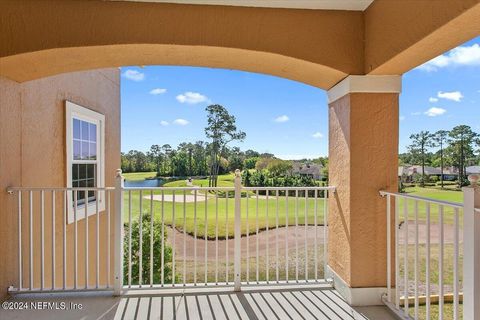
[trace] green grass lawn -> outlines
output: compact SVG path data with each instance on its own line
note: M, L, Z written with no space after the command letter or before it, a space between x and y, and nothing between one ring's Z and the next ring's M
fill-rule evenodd
M412 187L410 188L406 188L406 193L418 196L439 200L462 203L463 199L463 194L461 191L447 190L443 190L435 188L430 188Z
M463 193L460 191L414 187L405 189L408 194L439 200L461 203L463 202ZM453 292L453 244L446 244L444 247L444 276L443 280L445 285L444 289L446 294ZM432 284L432 294L438 294L438 277L439 249L438 244L433 244L431 248L431 261L430 280ZM425 264L426 249L425 245L419 245L419 280L422 288L420 295L424 294L424 289L426 273ZM408 276L412 284L414 277L414 256L415 248L413 245L409 245L408 263L409 267ZM444 223L449 224L454 224L454 211L448 207L444 208ZM445 303L444 308L444 319L453 319L453 304L449 303ZM438 206L432 204L431 211L431 223L438 223ZM399 250L400 258L400 277L402 282L404 271L403 264L404 248L402 245ZM439 319L438 314L438 304L431 304L431 320ZM419 221L426 220L426 214L425 205L419 203ZM408 218L414 220L414 201L408 201ZM426 319L426 306L422 304L419 308L419 319ZM463 257L462 246L460 246L460 251L459 268L462 269ZM459 212L459 225L463 226L463 213L461 209ZM400 205L400 217L402 220L403 214L403 201ZM462 319L462 305L460 304L459 309L460 319ZM409 295L413 296L414 292L410 288ZM410 315L413 316L413 308L410 308ZM460 279L461 286L463 279Z
M432 304L430 308L431 311L429 319L426 318L426 306L424 305L419 306L419 315L418 319L420 320L438 320L439 318L439 308L438 304ZM446 303L444 304L443 313L444 311L443 319L454 319L453 314L453 304L451 303ZM460 302L458 310L459 316L459 320L463 319L463 304L461 303ZM410 312L410 316L414 317L414 313L411 308Z
M122 174L126 180L142 180L156 177L157 172L134 172L132 173L124 173Z
M232 237L234 233L234 198L208 197L205 205L205 198L201 197L197 202L196 211L194 202L184 204L169 202L153 201L153 209L155 218L160 220L163 212L165 224L172 226L174 221L176 229L183 230L190 234L195 234L195 213L197 221L197 236L205 237L205 213L207 217L207 238L215 238L218 227L218 235L220 239L225 238L227 234ZM266 199L248 198L241 198L242 235L247 234L247 222L249 234L256 232L257 225L256 220L256 215L258 211L258 227L261 231L267 227L271 228L276 226L277 222L276 212L278 207L278 226L285 226L288 218L288 225L295 225L295 207L298 206L298 214L297 221L299 225L304 225L306 220L308 224L315 224L315 199L310 198L306 201L304 197L299 197L297 203L293 197L288 198L279 196L277 202L275 198L271 196L268 201ZM140 191L131 191L131 209L132 219L138 219L140 208ZM323 224L324 208L324 200L319 198L316 205L317 219L317 224ZM130 204L129 197L127 192L124 202L124 221L129 222ZM146 214L150 214L150 199L142 199L142 211ZM177 198L183 199L184 191L174 193ZM143 196L149 196L151 192L143 192ZM153 194L162 194L157 191ZM175 211L175 219L172 218ZM247 210L249 217L247 221Z
M234 185L234 178L235 178L234 174L226 174L224 175L220 175L218 178L218 187L233 187ZM183 180L179 180L166 183L162 186L167 187L187 187L186 180L182 179ZM194 186L203 187L208 187L208 179L193 179L193 184Z
M463 203L463 193L459 191L446 190L426 188L415 187L406 189L406 194L428 198L432 199L459 203ZM444 206L444 222L447 224L454 224L454 209L449 206ZM426 221L427 217L427 207L424 201L418 201L418 217L419 221ZM439 217L439 206L435 204L430 205L430 211L431 223L438 223ZM410 198L407 202L408 216L410 221L415 219L415 201ZM404 200L400 200L399 215L401 222L404 218L404 208L405 204ZM463 214L462 210L459 210L459 224L462 225L463 221Z
M443 265L444 271L443 277L444 287L444 293L449 294L453 293L453 285L454 281L453 276L453 264L454 249L453 244L445 244L444 249L444 261ZM438 266L439 264L439 248L438 244L432 244L431 249L430 272L431 294L436 296L439 292L438 288L439 278ZM426 294L425 288L426 278L426 245L419 245L419 268L418 272L419 278L419 295L422 296ZM410 286L408 296L414 297L414 280L415 275L414 271L415 245L408 245L408 277ZM400 265L400 295L403 296L403 277L405 272L403 262L405 251L403 244L399 249ZM444 303L444 319L453 319L453 303ZM431 303L431 319L439 319L438 314L439 306L435 303ZM419 305L419 319L422 320L426 319L426 305ZM463 266L463 249L460 245L459 260L459 269L462 270ZM461 272L460 274L460 286L459 291L462 292L463 280ZM409 311L411 317L414 317L414 309L411 303ZM461 316L462 308L462 303L459 306L459 313Z
M219 238L225 238L228 232L229 237L233 236L234 222L234 205L233 192L230 192L230 198L220 197L216 200L215 194L210 193L206 204L207 218L207 238L215 238L217 225ZM162 206L162 201L153 201L153 208L156 219L160 219L163 207L164 220L167 225L173 225L173 211L175 211L175 227L180 230L186 229L187 233L194 234L195 206L193 202L184 204L165 201ZM260 230L277 225L276 217L277 203L273 195L269 200L262 198L258 199L258 226ZM462 202L463 193L456 191L414 187L406 190L408 194L440 200L456 202ZM197 236L205 237L205 202L199 190L197 204ZM248 225L249 233L253 233L257 230L255 216L257 205L257 200L251 192L248 202L248 210L249 214ZM284 226L287 221L287 205L285 196L279 196L278 203L278 226ZM308 224L314 224L315 218L315 201L312 197L307 200L307 212L306 216ZM131 207L133 219L138 219L140 192L131 191L132 199ZM232 187L234 183L234 174L219 175L218 187ZM247 233L247 200L244 196L241 201L242 209L242 235ZM305 222L305 198L299 198L298 205L298 224L302 226ZM289 197L288 206L288 224L295 224L295 202L293 197ZM317 223L323 224L324 207L323 199L317 199ZM444 222L448 224L454 224L454 210L445 206L444 213ZM155 172L148 173L130 173L124 175L129 179L139 179L155 176ZM418 216L420 221L426 221L426 205L422 202L418 202ZM431 223L438 223L439 209L437 205L431 205ZM408 200L408 216L411 221L415 218L414 209L416 203L412 200ZM186 180L179 180L166 183L164 187L186 187ZM203 187L208 186L208 179L193 179L193 185ZM150 199L143 199L142 204L144 213L150 213ZM128 192L125 196L125 221L128 221L129 209ZM403 212L404 202L400 201L400 221L403 220ZM182 199L184 191L175 191L176 197ZM173 191L165 190L164 195L172 195ZM145 191L142 196L149 196L151 192ZM462 223L462 214L460 210L459 222ZM216 223L216 213L218 209L218 223ZM153 191L158 196L162 191ZM192 195L191 191L186 191L185 194ZM185 225L183 218L185 210Z

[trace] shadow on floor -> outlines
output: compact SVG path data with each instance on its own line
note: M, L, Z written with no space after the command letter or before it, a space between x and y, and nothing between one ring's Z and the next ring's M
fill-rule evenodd
M246 289L241 292L234 292L228 289L211 291L204 289L200 292L157 293L148 294L137 291L121 297L115 297L105 294L65 295L61 296L43 295L16 297L9 300L11 302L44 302L56 303L64 302L68 307L71 303L82 305L82 310L0 310L0 319L120 319L220 319L311 319L344 320L354 319L381 320L396 319L383 307L363 307L359 308L349 306L334 289L324 288L276 289L277 288Z

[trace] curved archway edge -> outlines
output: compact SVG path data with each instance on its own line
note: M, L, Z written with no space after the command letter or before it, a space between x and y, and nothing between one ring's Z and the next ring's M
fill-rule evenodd
M0 58L0 74L18 82L22 82L42 77L75 71L131 65L168 65L191 66L231 69L267 74L301 82L324 89L328 89L345 77L346 73L318 64L277 54L242 49L199 46L147 44L131 44L127 45L117 45L52 49ZM28 70L23 66L29 66Z

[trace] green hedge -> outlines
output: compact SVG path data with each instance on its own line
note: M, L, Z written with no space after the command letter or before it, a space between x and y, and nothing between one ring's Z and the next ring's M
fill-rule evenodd
M458 183L458 181L444 181L443 184L445 186L457 185ZM441 181L440 181L436 183L437 186L441 186L442 182L441 184Z

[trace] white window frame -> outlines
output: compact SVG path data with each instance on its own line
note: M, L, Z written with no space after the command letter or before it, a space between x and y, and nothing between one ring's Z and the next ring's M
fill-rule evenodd
M105 184L105 117L104 115L69 101L65 100L66 114L66 174L67 188L72 188L72 176L73 154L73 118L93 123L97 125L97 155L96 178L97 188L104 188ZM74 223L74 203L71 191L67 192L68 224ZM104 191L97 192L98 202L98 209L99 213L105 210L105 195ZM85 204L77 205L77 214L76 212L77 221L85 218ZM87 213L88 217L96 213L96 201L88 202ZM86 195L85 199L88 199L88 195Z

